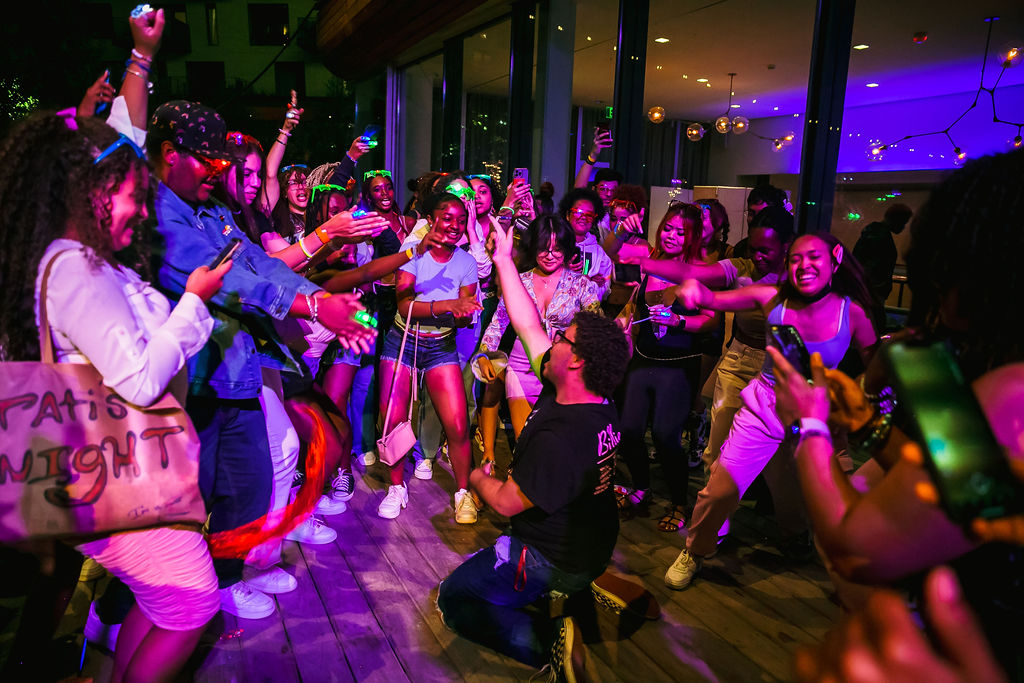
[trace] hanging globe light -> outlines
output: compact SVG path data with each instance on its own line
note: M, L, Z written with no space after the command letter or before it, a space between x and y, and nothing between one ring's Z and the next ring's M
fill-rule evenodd
M718 133L723 134L729 133L732 127L732 124L728 116L723 115L717 118L714 123L715 128Z
M999 54L999 58L1004 68L1008 68L1019 64L1024 58L1024 41L1015 41L1004 44L1000 50Z
M792 131L787 131L779 138L786 147L794 143L796 133Z
M888 145L882 143L878 140L871 140L865 150L867 157L870 161L881 161L884 157L884 152L888 149Z
M687 138L691 141L696 142L701 140L705 133L704 127L699 123L694 122L688 125L686 132Z
M958 147L954 147L954 151L953 164L957 167L961 167L967 162L968 158L967 154L962 149Z
M772 151L778 153L784 149L785 145L781 139L773 139L771 142L772 147Z
M745 133L749 130L749 119L746 117L741 115L733 118L731 123L732 125L732 132L738 135Z
M660 106L652 106L647 113L648 118L652 123L659 124L664 121L665 115L665 109Z

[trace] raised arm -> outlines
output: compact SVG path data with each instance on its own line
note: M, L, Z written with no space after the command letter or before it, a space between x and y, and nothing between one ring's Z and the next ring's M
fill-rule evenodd
M264 180L262 184L260 198L261 207L268 216L280 198L280 184L278 178L278 174L288 141L293 131L299 124L301 116L304 110L297 107L297 93L292 89L290 100L281 129L267 153Z
M596 163L602 149L611 147L613 143L610 130L603 131L595 127L593 143L587 158L580 168L574 182L574 187L579 188L585 188L588 186L591 170Z
M492 258L498 275L503 297L510 321L520 340L536 374L540 378L540 362L543 356L551 346L551 342L544 328L536 306L523 285L512 257L514 227L507 230L500 229L494 230L495 248Z
M148 124L148 106L150 71L154 57L159 48L165 23L164 10L160 9L153 12L148 12L137 17L132 16L129 21L134 46L131 55L131 63L127 66L119 93L124 99L132 126L144 131Z

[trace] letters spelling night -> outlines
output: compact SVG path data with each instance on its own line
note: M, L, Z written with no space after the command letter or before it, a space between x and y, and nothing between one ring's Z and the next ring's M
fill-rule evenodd
M38 450L25 450L17 467L19 454L0 452L0 486L15 482L33 484L50 480L55 485L43 494L51 504L61 507L73 507L93 504L100 499L108 483L108 472L118 479L126 470L129 477L138 477L143 473L138 461L152 462L145 449L156 449L161 467L166 469L169 463L168 439L178 435L187 439L183 426L170 423L162 427L149 427L137 434L130 430L103 436L95 443L68 444L69 425L86 420L96 422L102 409L111 420L126 420L130 413L122 399L108 394L101 405L90 398L82 400L76 398L70 389L61 396L49 391L41 395L29 392L0 400L0 431L6 432L10 426L27 419L31 429L40 431L43 442L45 432L61 431L62 438L53 440L60 445ZM74 481L77 489L84 489L90 480L91 484L80 497L72 498L64 487Z

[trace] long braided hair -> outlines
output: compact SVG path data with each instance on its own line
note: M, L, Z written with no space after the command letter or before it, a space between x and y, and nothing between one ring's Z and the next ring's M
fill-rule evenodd
M995 367L1024 359L1024 341L1020 332L1020 322L1024 292L1024 271L1019 264L1024 249L1024 149L977 159L956 172L937 187L911 223L911 247L908 254L908 283L913 293L909 323L921 327L933 337L950 339L957 351L960 367L970 380ZM957 321L952 325L944 312L953 314Z
M140 204L148 191L147 167L129 145L122 145L97 165L93 163L95 156L118 139L118 133L98 119L60 116L51 111L36 113L19 124L0 146L0 226L4 246L0 254L0 360L39 360L38 332L34 317L35 283L41 257L52 241L73 232L75 239L93 250L96 259L114 263L114 257L109 229L112 196L131 172L137 174L135 188ZM138 228L133 239L134 254L141 263L147 260L146 241Z

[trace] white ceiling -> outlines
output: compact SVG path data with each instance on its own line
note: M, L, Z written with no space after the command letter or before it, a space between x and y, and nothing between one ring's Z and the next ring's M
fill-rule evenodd
M804 112L815 6L814 0L651 0L644 107L663 106L668 118L710 120L728 109L729 72L736 72L733 102L742 105L730 112L754 118ZM1010 41L1024 39L1024 3L1017 0L975 0L969 3L947 0L862 0L858 3L852 44L869 44L868 50L852 50L846 101L847 107L976 90L988 25L982 19L993 14L1002 18L993 25L992 53ZM579 0L577 7L572 95L574 103L592 106L612 104L619 0ZM507 93L509 28L507 20L472 36L465 43L465 85L469 91ZM1003 75L1000 86L1024 85L1024 62ZM991 86L1000 68L996 56L990 56L985 84ZM928 41L915 45L912 35L926 30ZM430 61L440 78L440 58ZM1005 118L1018 118L1019 112L999 112ZM666 44L653 42L661 36L670 39ZM707 77L711 87L696 81Z

